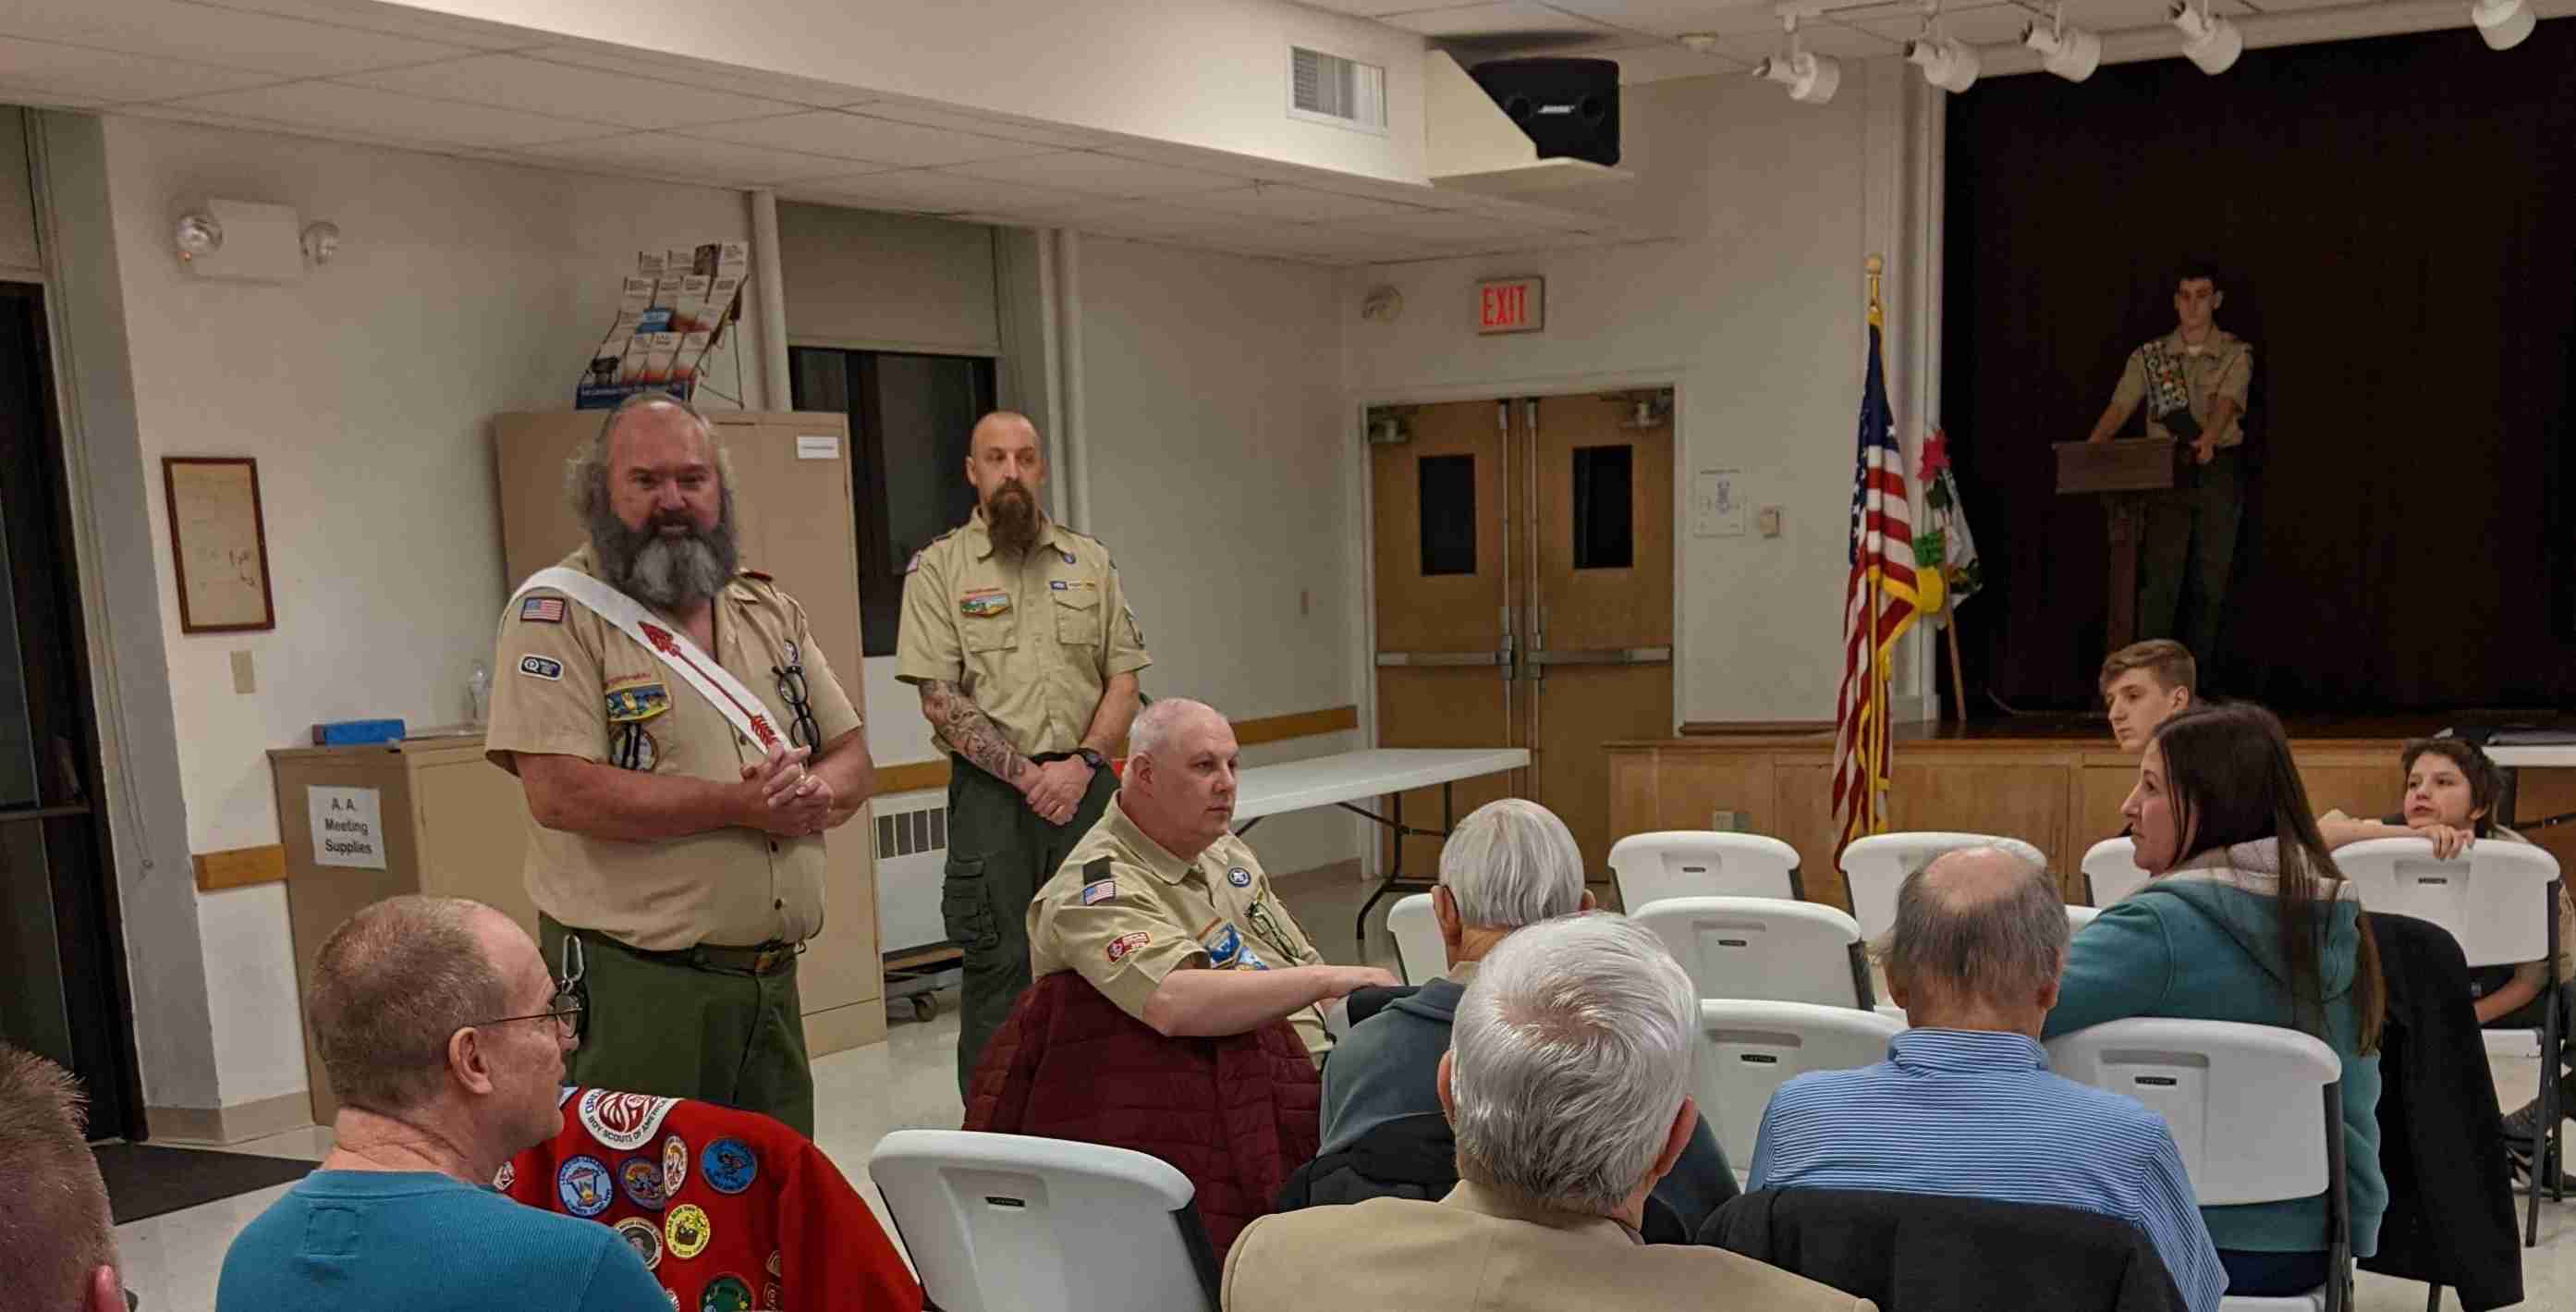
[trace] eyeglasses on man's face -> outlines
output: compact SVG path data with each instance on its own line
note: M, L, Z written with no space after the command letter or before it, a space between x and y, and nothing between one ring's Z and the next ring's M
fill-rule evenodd
M581 994L570 982L560 984L550 1001L549 1011L473 1022L476 1027L497 1025L523 1021L554 1020L560 1038L571 1040L579 1037L586 1006Z

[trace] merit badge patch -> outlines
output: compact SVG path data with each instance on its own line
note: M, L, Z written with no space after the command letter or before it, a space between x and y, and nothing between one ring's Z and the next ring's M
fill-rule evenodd
M617 1222L614 1228L623 1240L633 1249L648 1271L657 1268L662 1256L663 1242L659 1226L648 1218L630 1217Z
M1236 866L1229 869L1227 877L1229 884L1235 887L1241 888L1250 886L1252 879L1250 872L1244 867Z
M656 677L647 676L639 678L625 678L612 681L604 689L606 720L612 724L635 723L651 719L668 711L670 703L666 685Z
M494 1177L492 1184L494 1190L507 1192L515 1182L515 1161L505 1161Z
M586 1218L597 1216L609 1207L616 1194L608 1169L598 1159L587 1155L578 1155L564 1162L558 1172L558 1198L565 1211Z
M683 1204L669 1211L664 1224L665 1242L672 1255L683 1261L692 1259L705 1249L711 1237L711 1227L707 1213L699 1205Z
M584 1093L578 1108L578 1117L589 1133L603 1145L618 1150L636 1150L651 1140L678 1099L596 1089Z
M532 654L523 656L518 664L519 671L524 674L551 681L560 681L562 674L561 662L548 658Z
M757 1159L752 1149L739 1138L725 1137L710 1142L701 1155L699 1166L701 1174L709 1186L721 1193L740 1194L750 1187L757 1174Z
M662 1152L662 1188L665 1201L676 1198L688 1175L689 1151L683 1139L674 1133L664 1141Z
M702 1292L699 1302L700 1312L749 1312L753 1309L752 1292L747 1282L737 1275L720 1274L709 1281Z
M1150 933L1143 931L1136 931L1122 935L1106 946L1107 959L1113 963L1121 961L1132 952L1151 943Z
M617 1172L620 1188L629 1201L642 1210L657 1212L663 1210L668 1197L663 1193L661 1168L659 1162L643 1156L634 1156L620 1162Z
M992 617L1008 613L1011 608L1011 599L1007 593L999 589L978 589L969 592L960 599L959 607L962 614L971 617Z
M518 618L523 622L531 622L560 624L564 621L566 610L565 600L560 597L531 597L523 599Z
M1080 900L1081 904L1087 906L1114 899L1117 894L1116 886L1114 880L1101 880L1086 885L1082 890Z

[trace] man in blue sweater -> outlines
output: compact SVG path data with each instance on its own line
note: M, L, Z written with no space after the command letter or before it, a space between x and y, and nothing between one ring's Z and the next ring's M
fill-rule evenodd
M559 1312L668 1312L669 1300L624 1238L606 1226L521 1205L491 1190L495 1175L513 1155L559 1133L565 1055L577 1041L579 1009L568 990L550 978L535 944L519 926L489 906L460 899L402 896L365 907L331 933L317 955L309 1006L319 1053L342 1104L334 1123L336 1147L317 1169L243 1230L226 1255L217 1292L217 1312L319 1312L372 1307L417 1312L472 1312L501 1307ZM568 1165L565 1189L587 1189L608 1179L606 1170L576 1179Z

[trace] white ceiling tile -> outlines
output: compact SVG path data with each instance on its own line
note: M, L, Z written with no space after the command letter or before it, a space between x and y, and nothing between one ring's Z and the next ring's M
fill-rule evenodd
M812 198L829 203L947 213L970 212L1010 213L1036 208L1063 208L1090 198L1056 189L980 179L937 170L911 170L813 179L795 184L789 191L798 198Z
M2031 17L2030 12L2015 4L2002 3L1946 10L1941 19L1943 30L1953 39L1980 46L2010 44L2018 41L2024 25ZM1899 41L1911 41L1921 32L1921 15L1917 12L1863 20L1860 25L1882 36Z
M851 162L815 155L664 133L642 133L596 139L559 142L520 153L553 159L576 159L593 166L610 165L661 177L677 177L716 185L759 186L850 174Z
M1426 213L1411 215L1370 217L1332 225L1342 231L1375 234L1429 243L1458 244L1498 240L1509 237L1528 235L1532 230L1519 225L1471 213Z
M740 95L511 54L488 54L423 66L361 74L340 79L346 83L442 100L466 102L604 124L611 128L657 129L789 113L797 109L793 103Z
M491 148L509 148L597 135L600 126L494 107L429 99L317 80L192 98L173 103L246 119L304 125L335 134L338 129L382 139Z
M1411 10L1442 7L1435 3L1427 3L1423 0L1298 0L1309 7L1355 16L1378 18Z
M107 50L14 38L0 38L0 85L109 104L151 100L252 87L276 81L275 75L126 54Z
M924 167L1015 158L1053 151L1052 147L900 122L840 111L823 110L778 117L686 128L690 135L792 150L896 168Z
M1801 24L1799 40L1802 51L1843 59L1864 59L1893 54L1901 55L1907 36L1890 36L1863 28L1846 26L1829 21ZM1846 75L1851 76L1854 71L1846 68Z
M1225 174L1163 165L1092 152L1065 152L960 166L950 172L983 179L1110 196L1157 196L1221 190L1240 185L1242 179Z
M1741 73L1746 67L1745 63L1721 51L1697 52L1673 42L1655 45L1623 48L1589 53L1594 57L1612 59L1619 64L1621 85L1636 85L1694 77Z
M1750 32L1778 32L1781 23L1772 4L1758 0L1753 3L1726 3L1721 0L1548 0L1552 6L1627 29L1666 36L1698 32L1726 35Z
M1396 13L1382 17L1380 21L1440 40L1472 39L1506 45L1499 37L1602 37L1614 34L1610 25L1529 0L1491 0L1487 2Z
M556 41L530 54L548 61L723 92L760 97L804 107L844 107L867 99L869 94L860 89L813 79L725 65L714 61L586 41Z
M525 49L541 43L530 32L500 24L439 13L410 5L377 3L372 0L181 0L185 3L211 9L291 17L354 30L411 37L485 50Z
M1415 207L1372 198L1281 184L1255 184L1251 186L1184 196L1174 203L1181 207L1300 223L1414 212Z
M430 61L471 53L470 47L169 0L108 0L104 3L65 4L34 0L0 0L0 34L182 61L291 76L319 76Z
M1101 145L1120 140L1111 134L1060 124L1051 124L948 106L928 105L917 102L876 99L864 104L863 113L895 121L1070 148Z

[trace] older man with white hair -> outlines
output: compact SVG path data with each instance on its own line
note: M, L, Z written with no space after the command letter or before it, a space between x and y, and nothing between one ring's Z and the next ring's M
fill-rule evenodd
M1639 1232L1648 1191L1679 1159L1699 1117L1690 1095L1698 999L1686 975L1651 932L1622 916L1594 913L1548 921L1509 935L1485 958L1460 1000L1451 1051L1441 1060L1434 1082L1455 1133L1460 1184L1439 1202L1389 1198L1274 1215L1247 1226L1231 1249L1222 1289L1224 1312L1300 1312L1317 1307L1433 1307L1490 1312L1744 1307L1789 1312L1868 1309L1869 1303L1718 1248L1644 1244Z
M1224 717L1196 700L1170 699L1153 702L1134 720L1122 782L1098 821L1030 904L1027 922L1032 977L1075 970L1125 1012L1168 1037L1209 1037L1239 1034L1287 1018L1318 1062L1332 1048L1320 1006L1362 987L1397 982L1385 969L1327 965L1276 896L1248 845L1230 832L1239 760L1238 742Z
M1456 1009L1484 959L1506 939L1532 925L1594 909L1579 848L1563 820L1536 802L1507 798L1482 805L1457 822L1443 848L1432 904L1449 964L1447 972L1417 989L1399 991L1380 1010L1361 1016L1365 996L1353 999L1354 1024L1323 1074L1322 1153L1350 1148L1375 1128L1406 1117L1440 1112L1435 1072L1450 1047ZM1712 1131L1698 1119L1680 1161L1653 1191L1685 1235L1694 1234L1708 1215L1739 1190Z
M1946 853L1902 882L1894 925L1882 947L1890 991L1913 1027L1891 1040L1888 1060L1862 1069L1801 1074L1776 1090L1761 1119L1749 1187L1846 1189L1957 1196L2076 1208L2129 1221L2154 1245L2187 1306L2199 1312L2217 1308L2229 1282L2198 1207L2176 1143L2162 1118L2130 1099L2050 1074L2038 1036L2058 993L2069 941L2068 918L2054 880L2038 865L2001 847L1981 846Z

